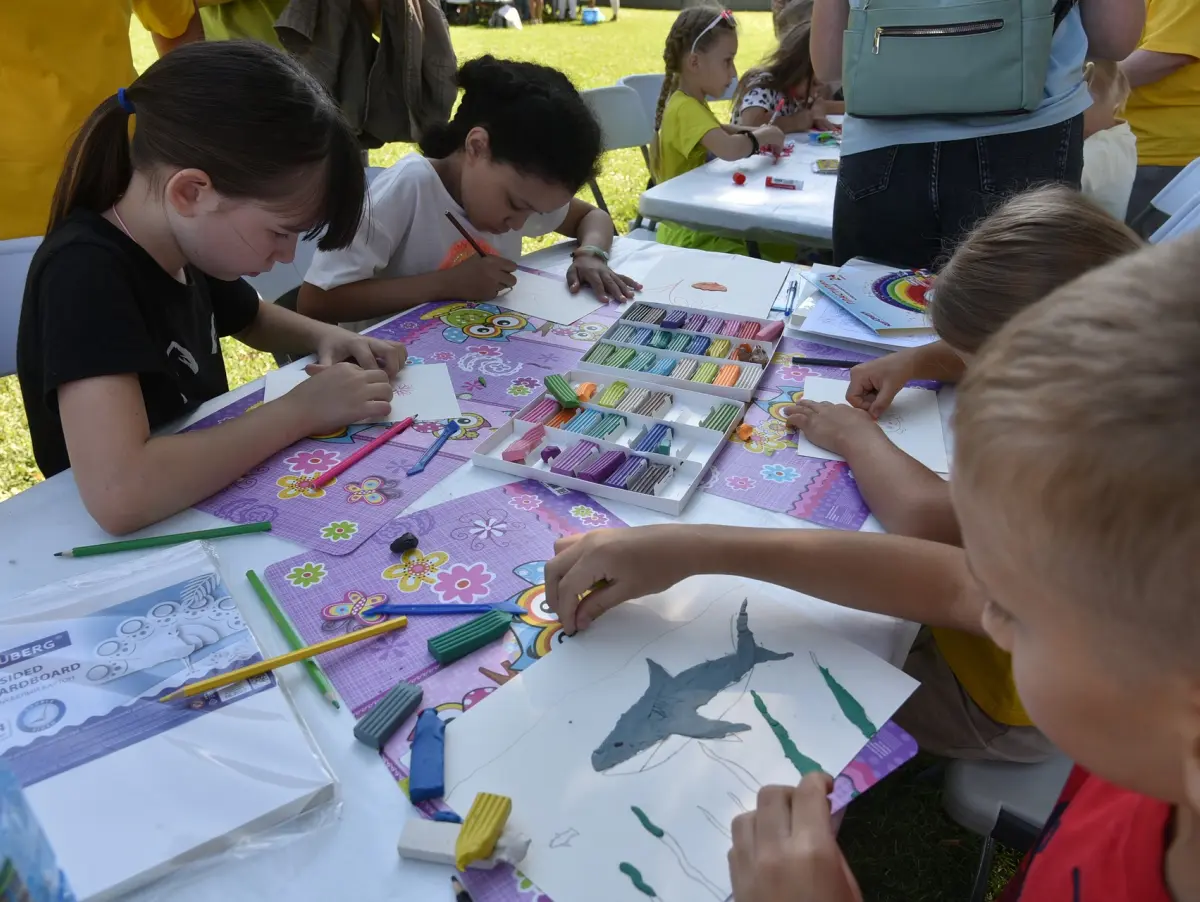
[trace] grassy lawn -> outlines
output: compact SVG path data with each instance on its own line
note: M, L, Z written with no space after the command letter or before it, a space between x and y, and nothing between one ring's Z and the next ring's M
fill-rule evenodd
M859 879L866 902L944 902L967 899L980 846L979 839L956 828L942 815L938 795L941 781L923 775L933 762L922 758L851 806L841 835L843 844ZM592 28L574 24L548 24L520 31L458 26L451 30L460 61L486 53L555 65L570 75L580 89L611 85L624 74L661 71L662 45L675 13L623 9L619 21ZM14 376L0 381L0 501L40 480L28 440L19 389ZM599 183L620 230L632 218L647 176L640 152L633 150L608 154ZM768 13L743 13L738 16L741 35L738 70L752 66L770 50L773 40ZM259 377L274 365L271 358L230 340L222 341L231 384L237 385ZM131 32L135 62L144 69L155 57L148 35L135 23ZM395 143L370 154L374 165L389 165L413 148ZM1013 857L1002 855L992 878L998 888L1012 871ZM716 104L718 115L726 115L725 105Z

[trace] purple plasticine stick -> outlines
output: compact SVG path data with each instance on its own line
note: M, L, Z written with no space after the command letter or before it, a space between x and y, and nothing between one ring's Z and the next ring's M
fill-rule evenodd
M551 468L551 472L558 475L571 476L576 476L581 469L585 468L594 456L599 452L599 446L592 442L581 441L572 448L562 454Z
M674 308L663 318L659 324L662 328L672 330L682 328L687 318L687 314L682 309Z
M649 463L645 458L631 456L605 481L605 485L618 488L627 489L632 481L638 477Z
M685 324L684 328L688 331L698 332L702 331L707 319L703 314L696 313L689 316Z
M561 454L561 449L557 446L550 445L543 449L540 455L541 461L548 464L548 463Z
M587 467L579 473L579 478L592 482L599 483L604 481L625 462L625 455L618 451L612 450L603 453L598 457Z

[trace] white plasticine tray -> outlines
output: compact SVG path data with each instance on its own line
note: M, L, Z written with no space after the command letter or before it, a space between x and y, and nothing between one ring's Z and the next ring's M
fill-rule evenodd
M477 447L472 459L475 465L570 488L597 497L610 498L673 515L682 513L731 432L742 422L746 405L692 390L678 390L628 377L625 370L617 370L619 378L603 378L592 372L577 370L560 374L576 390L581 383L594 383L598 388L590 401L580 403L579 409L619 414L627 423L603 439L557 427L542 425L546 435L521 464L502 458L504 450L540 424L522 419L552 394L543 390L519 411L516 416ZM541 450L556 445L564 454L579 441L593 442L602 451L613 450L670 466L674 471L658 483L652 495L552 472L552 464L541 461ZM596 404L614 382L625 382L629 391L667 392L671 397L671 406L650 417ZM673 431L670 454L630 450L644 430L659 424L665 424ZM720 431L698 425L714 408L731 403L738 409L727 429Z
M774 321L662 304L638 301L631 303L622 318L616 321L583 357L579 364L581 369L602 373L614 378L630 377L693 392L699 392L745 402L751 401L767 365L733 360L728 357L715 357L667 348L653 348L649 343L658 332L690 336L702 335L713 340L724 338L730 342L730 354L743 344L764 352L768 365L773 357L782 335L770 341L736 337L728 334L704 333L693 328L665 329L653 323L628 319L643 307L666 311L681 310L691 317L698 315L708 320L735 321L739 323L751 322L761 327L770 325ZM667 359L693 361L698 367L705 363L717 364L718 369L730 364L736 365L742 372L737 384L728 386L679 378L641 370L633 370L600 362L600 356L615 348L651 352L657 360ZM634 331L645 329L645 344L631 341L630 328Z

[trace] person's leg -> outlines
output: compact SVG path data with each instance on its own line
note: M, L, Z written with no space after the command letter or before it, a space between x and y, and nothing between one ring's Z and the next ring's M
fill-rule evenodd
M611 4L612 21L617 21L619 13L620 7L620 0L610 0Z
M853 257L862 257L908 268L931 267L940 245L940 234L933 204L934 144L894 146L841 157L835 193L833 232L833 264L840 266Z
M1138 166L1127 212L1126 222L1144 238L1148 238L1170 217L1149 207L1154 197L1178 175L1184 166Z
M1056 125L1025 132L941 143L937 195L945 255L950 253L964 234L1005 198L1039 184L1062 183L1079 190L1082 171L1082 115Z

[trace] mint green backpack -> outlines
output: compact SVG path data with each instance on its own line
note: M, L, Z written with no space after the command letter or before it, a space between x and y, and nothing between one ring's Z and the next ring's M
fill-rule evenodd
M843 87L847 113L862 117L887 117L1010 114L1033 111L1042 103L1054 31L1076 0L863 0L861 8L851 8L843 42Z

